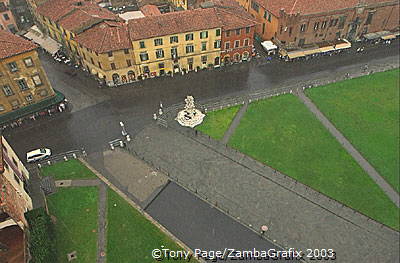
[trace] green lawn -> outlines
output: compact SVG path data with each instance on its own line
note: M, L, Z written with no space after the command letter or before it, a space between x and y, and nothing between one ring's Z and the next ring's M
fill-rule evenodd
M398 209L384 193L330 134L305 106L294 95L283 95L278 97L252 103L247 111L229 142L231 146L273 167L303 183L377 220L399 230L399 218Z
M229 108L218 111L208 112L203 122L200 126L196 127L196 129L206 134L215 139L219 140L223 138L225 132L229 127L231 123L239 109L240 109L241 105L237 105L239 106L234 106Z
M352 143L361 153L377 170L398 192L400 191L399 176L399 161L400 157L399 152L399 128L400 124L399 117L399 69L389 71L366 76L312 89L305 92L309 96L318 107Z
M41 176L54 176L55 180L84 179L97 179L96 175L77 159L73 159L71 160L57 163L50 166L46 166L41 169Z
M58 262L68 262L66 254L77 250L77 255L78 259L73 261L77 263L91 263L96 262L97 254L97 233L98 225L97 221L98 217L98 187L71 187L69 188L59 188L58 192L47 197L47 199L50 215L55 217L56 250L57 249Z
M78 259L73 262L89 263L96 262L97 252L98 210L98 187L70 187L68 188L58 188L57 192L47 197L49 212L55 219L56 243L58 262L67 262L67 253L77 251ZM150 256L153 249L165 247L176 250L182 250L160 230L112 190L108 189L107 246L107 262L157 262ZM53 176L57 179L67 179L98 178L78 160L70 160L72 161L58 163L42 169L42 176ZM193 259L189 262L197 262ZM174 259L169 262L176 262Z
M164 247L175 250L180 249L175 243L142 215L134 208L129 205L125 200L112 190L108 190L108 217L107 258L107 262L111 263L128 262L138 262L142 263L151 262L157 262L152 258L151 253L153 249ZM163 260L163 262L177 262L174 260ZM193 259L189 262L195 262Z

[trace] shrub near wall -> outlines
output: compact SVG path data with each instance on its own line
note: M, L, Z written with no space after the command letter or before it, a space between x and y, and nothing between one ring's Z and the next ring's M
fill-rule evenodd
M55 240L54 233L54 227L50 217L46 212L45 208L39 208L27 212L25 215L29 225L29 248L31 256L32 257L30 262L35 263L56 263L56 253L54 241Z

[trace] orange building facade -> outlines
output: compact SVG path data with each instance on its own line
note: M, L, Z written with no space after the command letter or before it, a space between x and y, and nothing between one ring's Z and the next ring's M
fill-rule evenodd
M311 1L303 0L238 0L236 1L248 11L259 23L256 29L256 33L262 40L272 40L286 47L300 47L312 44L344 38L350 40L355 40L368 33L383 31L389 31L393 32L399 30L399 2L388 0L341 0L337 1L315 0Z

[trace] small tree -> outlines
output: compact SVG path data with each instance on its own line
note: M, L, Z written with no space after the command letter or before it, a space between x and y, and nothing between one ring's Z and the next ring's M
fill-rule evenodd
M35 263L53 263L57 262L56 252L55 245L54 227L50 217L44 208L39 208L26 212L25 215L29 225L29 248L31 256L32 257L30 262Z

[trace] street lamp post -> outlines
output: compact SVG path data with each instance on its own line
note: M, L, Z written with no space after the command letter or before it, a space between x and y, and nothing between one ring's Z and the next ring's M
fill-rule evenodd
M262 225L261 228L261 232L260 233L262 237L264 235L267 230L268 232L268 227L266 225Z
M128 134L125 129L125 128L124 124L121 120L120 125L122 129L122 135L125 136Z

